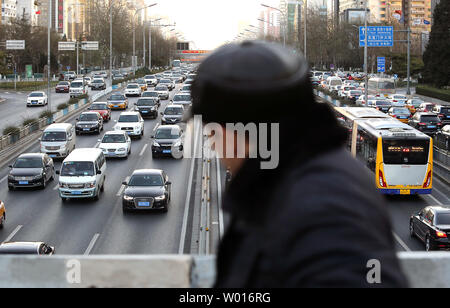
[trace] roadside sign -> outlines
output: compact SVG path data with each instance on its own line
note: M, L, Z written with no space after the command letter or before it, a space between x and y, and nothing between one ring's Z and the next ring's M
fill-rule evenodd
M398 79L398 75L396 74L394 74L393 77L394 79Z
M99 42L97 41L83 41L81 47L82 45L82 50L92 51L96 51L99 50Z
M393 31L394 31L392 26L368 26L367 29L368 34L367 38L368 42L368 47L393 47L393 40L394 36ZM359 30L359 35L360 47L364 47L366 38L365 33L365 27L360 25Z
M32 78L33 76L33 66L31 65L27 65L25 66L26 70L26 77L28 78Z
M71 68L71 66L68 66L66 68L68 72Z
M386 60L385 62L385 57L377 57L377 72L383 72L387 71L385 69Z
M25 40L7 40L6 43L6 50L24 50L25 48Z
M76 47L76 42L58 42L58 50L61 51L75 51Z

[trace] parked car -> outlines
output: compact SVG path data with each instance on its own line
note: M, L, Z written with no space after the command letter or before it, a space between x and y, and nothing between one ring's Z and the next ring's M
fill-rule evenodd
M450 249L450 208L435 206L430 206L425 208L417 213L412 215L410 219L410 237L416 237L425 244L425 250L428 251L443 249Z
M48 183L54 179L55 173L53 160L46 154L38 153L29 153L25 154L21 154L10 167L10 171L8 175L8 186L9 190L14 190L17 188L34 188L38 187L44 189Z

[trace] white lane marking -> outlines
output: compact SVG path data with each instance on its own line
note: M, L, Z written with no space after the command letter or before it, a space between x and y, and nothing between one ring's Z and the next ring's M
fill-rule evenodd
M56 184L53 189L54 190L56 191L59 187L59 184Z
M411 252L411 250L402 240L394 231L393 234L393 235L395 239L405 251L410 252Z
M97 234L94 235L89 245L84 253L85 256L89 255L94 247L97 241L100 236L101 235L97 233Z
M433 201L437 203L437 204L442 206L444 204L441 202L433 196L430 194L431 195L427 195L427 197L431 198Z
M102 142L97 142L94 147L94 148L98 148L98 147L101 143Z
M0 183L4 182L8 177L8 175L4 177L0 180Z
M443 196L446 200L450 200L450 198L442 192L434 188L433 191L433 192L437 192L439 195Z
M184 249L187 232L187 223L189 211L191 195L193 179L195 161L197 156L196 155L198 148L198 144L199 136L201 132L201 123L198 124L199 128L197 133L195 130L196 126L194 121L194 149L193 158L191 158L191 163L189 176L187 193L186 198L184 214L183 218L182 231L180 239L179 254L184 254Z
M144 153L148 146L148 144L145 144L139 155L139 156L143 156Z
M122 184L117 194L115 195L117 196L121 196L125 188L125 185ZM127 176L125 181L128 182L130 177L131 176Z
M18 225L10 235L6 238L4 242L10 242L15 235L22 229L23 225Z

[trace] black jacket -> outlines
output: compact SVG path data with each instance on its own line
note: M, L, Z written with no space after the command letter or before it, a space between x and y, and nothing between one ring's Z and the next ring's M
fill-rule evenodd
M218 254L216 287L385 287L406 287L407 283L396 257L391 227L384 200L376 191L370 178L368 169L352 158L342 145L347 135L336 122L332 113L325 105L318 104L316 112L321 115L319 128L317 118L282 125L280 146L281 156L280 166L274 170L260 170L260 161L248 160L232 180L224 201L224 208L231 213L231 223L220 245ZM368 260L377 259L381 262L381 284L375 285L367 283Z

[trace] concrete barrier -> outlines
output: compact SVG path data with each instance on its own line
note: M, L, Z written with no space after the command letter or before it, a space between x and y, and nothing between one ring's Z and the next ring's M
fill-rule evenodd
M213 286L215 279L215 256L168 255L134 256L121 255L117 256L59 256L45 257L23 256L7 256L0 256L0 288L19 287L54 287L58 288L121 287L132 287L136 288L149 287L190 288L207 288ZM450 288L450 254L446 252L402 252L398 254L401 265L410 283L412 288Z

